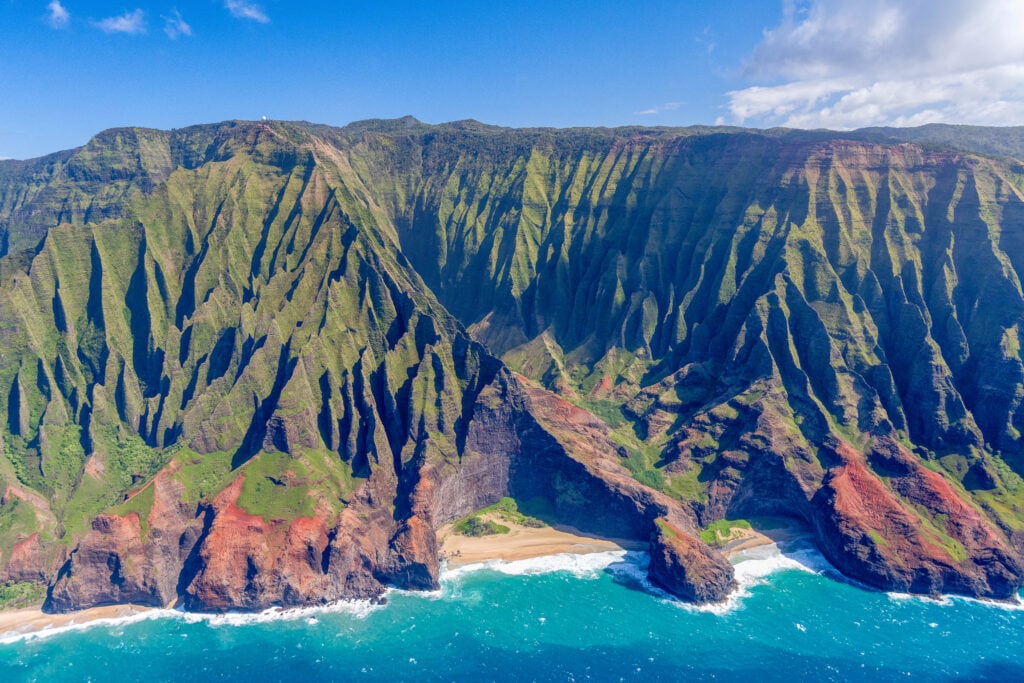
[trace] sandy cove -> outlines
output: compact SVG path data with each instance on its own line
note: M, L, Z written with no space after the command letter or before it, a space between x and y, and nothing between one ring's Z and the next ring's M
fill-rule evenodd
M494 518L510 528L509 533L477 537L467 537L452 533L451 525L442 528L438 533L442 556L452 566L496 560L513 561L558 554L584 554L622 550L647 550L648 544L638 540L597 537L566 526L533 528L511 523L507 520ZM129 604L97 607L66 614L46 614L37 607L0 612L0 638L87 623L98 620L123 618L149 611L150 607ZM734 528L732 538L720 549L728 558L751 548L791 539L798 533L790 529L780 528L761 531Z
M498 516L484 515L484 519L490 519L510 528L510 533L476 537L467 537L453 533L451 524L444 527L438 532L442 555L450 566L496 560L513 561L557 554L583 554L621 550L648 550L648 542L642 541L592 536L568 526L533 528L516 524ZM781 525L778 529L767 529L763 531L735 528L733 534L720 549L727 558L752 548L792 539L801 532Z
M583 554L621 550L647 550L648 543L633 540L599 537L585 534L569 526L532 528L513 523L499 517L484 515L484 519L491 519L510 528L509 533L475 537L463 536L453 533L451 524L444 527L438 532L442 555L448 562L449 566L475 563L493 560L513 561L558 554Z

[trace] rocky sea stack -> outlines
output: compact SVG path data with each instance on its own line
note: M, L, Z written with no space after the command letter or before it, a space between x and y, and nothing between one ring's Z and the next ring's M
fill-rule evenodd
M773 515L801 519L832 564L854 579L881 589L1010 598L1024 581L1024 425L1021 335L1024 322L1024 151L1020 131L947 127L841 133L723 129L503 129L466 121L432 127L408 118L334 128L303 123L233 122L168 131L107 130L81 148L29 161L0 161L0 580L48 586L47 608L58 612L121 601L202 610L255 609L379 596L387 585L426 590L438 585L438 528L507 496L541 506L553 520L596 534L650 541L652 581L688 601L721 601L734 586L732 567L699 533L715 520Z

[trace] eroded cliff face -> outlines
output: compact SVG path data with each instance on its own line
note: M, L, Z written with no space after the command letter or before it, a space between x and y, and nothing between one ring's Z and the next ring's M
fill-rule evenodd
M1024 198L1019 162L844 136L680 130L516 131L470 123L433 127L402 119L336 129L311 125L232 123L173 131L109 130L78 150L28 162L0 162L0 437L0 579L50 583L49 609L62 610L127 601L214 611L378 597L387 585L430 589L438 584L437 528L506 496L547 501L557 519L587 531L650 541L652 581L689 600L721 600L734 584L728 561L699 540L699 529L724 516L787 515L804 519L833 564L860 581L887 589L1007 597L1021 584L1024 517L1019 405L1024 378L1018 333L1024 308L1019 267L1024 261Z
M638 484L617 460L617 453L606 437L607 427L594 417L539 388L527 386L504 370L477 397L461 462L420 461L413 464L415 482L396 483L386 469L374 472L340 513L332 515L326 506L291 520L252 515L238 504L247 477L244 472L193 515L177 502L182 495L173 464L155 476L151 506L140 513L99 515L55 580L47 605L57 611L124 602L162 606L181 600L186 608L207 611L323 604L340 599L376 599L391 584L413 589L437 589L439 560L436 530L446 523L507 496L548 500L557 518L592 533L650 541L656 549L663 544L656 522L672 518L692 545L700 545L692 515L679 502ZM731 565L718 553L706 547L702 554L677 556L675 565L692 569L668 587L686 597L706 601L722 600L733 586ZM385 504L407 485L408 494L403 511ZM535 411L545 413L543 424L534 417Z
M418 151L401 192L391 193L397 235L437 297L511 367L608 420L636 478L689 503L701 526L726 516L781 514L799 516L814 528L833 562L870 584L926 592L963 592L1005 597L1013 592L1000 576L1018 576L1022 518L1019 406L1024 380L1017 336L1024 307L1020 284L1024 211L1020 163L907 144L873 145L860 135L662 134L651 130L606 137L570 132L561 137L475 129L468 135L409 140ZM848 560L875 552L873 538L887 537L876 503L906 517L910 539L893 538L874 567ZM832 487L848 481L865 496L863 506L846 506ZM499 152L470 163L450 152L479 144ZM838 545L837 522L862 529L859 539ZM914 473L895 477L887 469L895 451ZM836 453L858 453L864 477L851 479L849 459ZM889 573L889 564L914 568Z

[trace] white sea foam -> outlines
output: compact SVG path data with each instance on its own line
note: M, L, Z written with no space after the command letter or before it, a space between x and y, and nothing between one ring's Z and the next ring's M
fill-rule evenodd
M0 644L50 637L61 634L99 627L115 628L152 619L175 619L190 623L205 623L215 627L226 626L236 627L274 622L305 620L312 624L323 614L346 614L361 619L386 606L367 600L349 600L321 606L294 608L273 607L256 613L231 612L222 614L189 612L179 609L153 609L122 617L96 619L23 633L9 632L0 635ZM623 550L598 553L554 555L515 561L491 561L448 568L442 566L441 577L442 584L450 586L466 574L474 571L489 570L512 576L541 574L562 571L567 572L578 578L596 578L609 565L621 560L627 553ZM435 591L403 591L390 588L385 595L403 594L431 600L442 599L449 595L443 588Z
M957 596L952 596L953 601L962 601L987 607L1008 611L1024 611L1024 602L1019 595L1015 595L1013 598L1007 601L999 601L988 599L979 599Z
M773 543L743 551L732 558L737 586L723 602L700 605L680 601L655 588L652 592L659 594L670 603L688 611L713 614L721 616L729 613L741 607L744 600L750 596L752 587L766 584L768 576L781 571L794 570L817 574L834 573L834 569L817 550L808 544L799 543L787 544L780 548L779 544Z
M578 578L597 578L610 565L620 561L628 554L626 550L579 554L565 553L511 561L494 560L442 568L440 579L442 583L451 583L470 573L487 570L513 576L535 575L559 572L567 572Z
M220 614L174 611L175 616L188 623L204 622L212 626L242 626L274 622L306 620L328 614L345 614L359 618L364 618L373 612L381 609L386 605L366 600L343 600L320 606L286 608L272 607L262 611L253 613L231 612Z
M165 609L153 609L121 617L100 618L81 622L73 622L60 626L48 627L38 630L26 632L9 631L0 635L0 644L9 644L21 641L46 638L62 634L85 630L96 627L104 627L115 628L152 619L173 617L179 615L178 611Z
M774 543L743 551L732 558L738 587L721 603L698 605L681 601L650 583L647 574L650 558L646 552L621 550L582 554L566 553L512 561L495 560L449 567L442 563L440 575L441 589L433 591L407 591L388 589L387 595L408 595L423 599L435 600L453 597L453 590L468 573L491 571L510 576L524 576L564 572L580 579L594 579L607 572L619 583L637 588L686 611L724 615L741 607L753 587L766 584L769 576L780 571L795 570L818 574L840 575L811 544L796 542L780 546ZM123 617L103 618L23 633L8 632L0 635L0 645L99 627L116 628L153 619L177 619L189 623L206 623L212 626L239 626L303 620L315 625L319 616L326 614L345 614L362 619L386 605L366 600L338 601L324 606L296 608L271 608L260 612L215 614L186 612L180 609L153 609ZM894 601L925 601L945 607L961 601L1004 610L1024 611L1024 600L1017 596L1013 601L996 601L955 596L942 596L937 598L888 591L887 596Z
M974 598L966 596L950 595L931 596L898 592L886 592L886 596L893 602L924 602L935 606L946 607L953 606L958 603L965 603L1007 611L1024 611L1024 602L1019 595L1005 601L994 600L985 598Z
M733 558L737 587L723 602L705 605L696 605L678 600L648 581L649 554L645 552L633 551L612 551L584 554L562 554L512 561L494 560L451 567L443 566L440 577L445 597L452 596L452 588L468 574L481 571L491 571L514 576L567 572L580 579L596 578L605 573L611 574L616 582L642 590L671 604L690 611L722 615L737 609L752 587L766 583L768 576L779 571L796 570L821 574L835 571L818 551L808 544L789 544L783 549L776 544L761 546L743 552Z
M190 623L206 623L212 626L242 626L275 622L305 620L315 624L318 617L325 614L347 614L357 618L364 618L371 613L384 607L384 604L375 604L368 600L345 600L321 606L294 608L273 607L259 612L250 613L232 612L220 614L189 612L179 609L152 609L122 617L100 618L22 633L8 632L0 635L0 644L8 644L20 641L42 638L99 627L116 628L131 624L154 619L175 619Z
M944 595L934 596L916 594L894 591L886 591L885 593L890 601L899 603L906 602L922 602L936 606L951 606L953 603L949 596Z
M754 548L737 555L733 559L737 587L723 602L700 605L681 601L648 581L649 556L645 553L628 552L623 560L609 566L608 570L618 582L643 590L672 605L688 611L724 615L740 607L743 599L749 596L751 587L767 583L767 576L780 571L797 570L815 573L824 573L832 568L814 548L795 547L782 550L775 543Z

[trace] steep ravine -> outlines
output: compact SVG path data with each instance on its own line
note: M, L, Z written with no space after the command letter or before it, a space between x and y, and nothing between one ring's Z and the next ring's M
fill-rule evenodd
M720 601L734 585L729 562L699 540L699 529L720 518L783 514L803 519L832 563L852 577L880 588L1007 598L1021 585L1024 518L1019 406L1024 379L1018 335L1023 315L1024 199L1019 162L854 135L712 130L508 130L468 123L428 126L406 119L333 128L304 124L235 122L168 131L107 130L81 149L27 162L0 162L0 419L0 579L48 583L50 610L127 602L211 610L248 609L377 596L389 585L428 589L438 584L437 528L505 496L546 500L557 519L591 532L650 541L653 580L686 600Z

